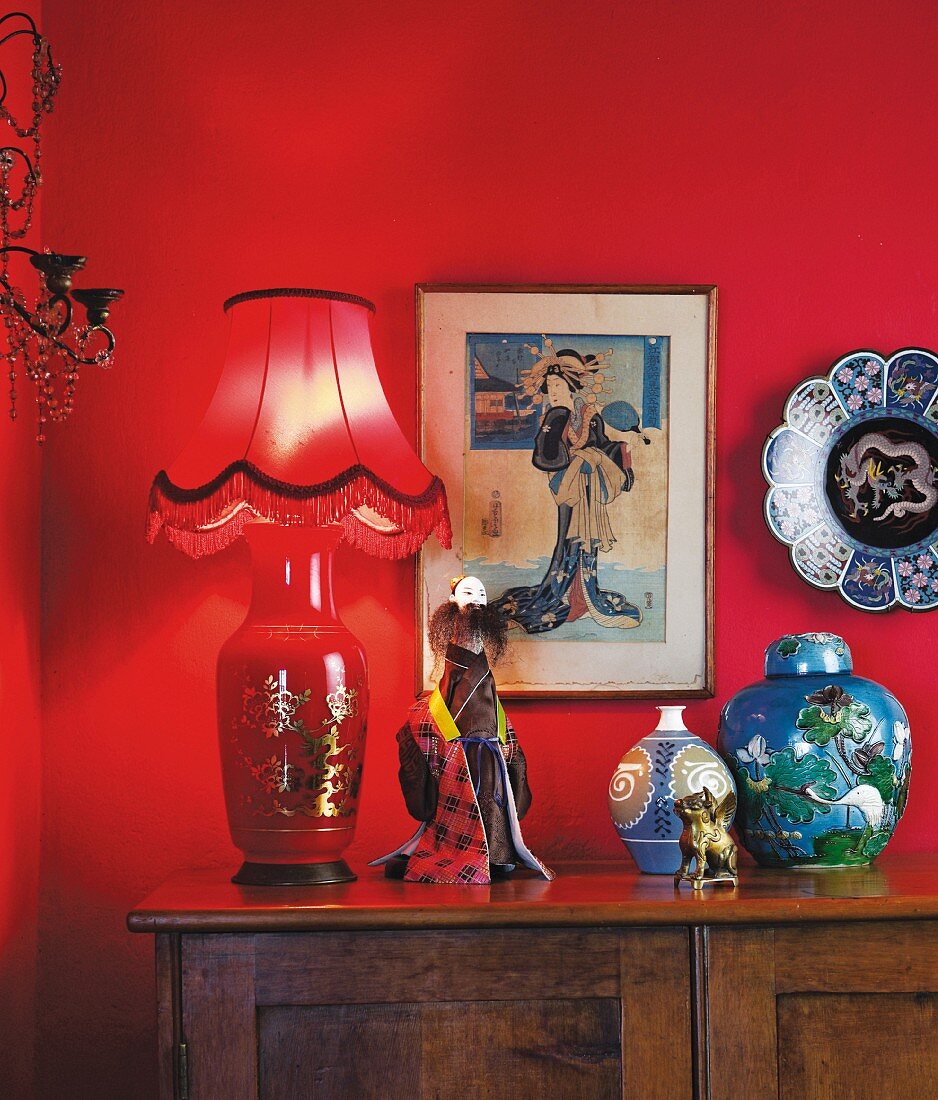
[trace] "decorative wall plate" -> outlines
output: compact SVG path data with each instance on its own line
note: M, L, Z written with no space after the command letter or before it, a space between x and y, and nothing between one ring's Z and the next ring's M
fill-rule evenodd
M809 377L794 390L786 402L783 423L770 434L763 452L763 473L769 485L764 508L766 521L774 536L789 546L794 569L810 584L820 589L837 589L850 604L864 611L886 611L896 604L918 612L938 606L938 354L924 349L910 348L895 352L888 360L873 351L855 351L836 361L826 377Z

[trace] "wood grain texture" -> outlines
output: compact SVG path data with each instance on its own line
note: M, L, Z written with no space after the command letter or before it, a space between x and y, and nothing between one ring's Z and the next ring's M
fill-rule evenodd
M384 879L380 869L358 868L359 881L340 885L299 888L240 887L228 882L228 869L182 873L172 878L130 913L127 925L135 932L303 931L436 928L703 925L722 925L938 919L938 855L885 856L873 867L836 871L776 871L744 867L739 890L674 891L669 876L641 875L627 862L559 865L556 881L520 876L488 886L450 886L395 882Z
M909 994L782 995L778 1002L780 1100L882 1100L886 1098L922 1098L935 1096L938 1077L938 996Z
M181 970L181 945L179 935L160 934L156 938L157 1031L158 1035L158 1076L160 1100L174 1100L177 1075L176 1058L182 1023L181 1008L182 981Z
M689 1100L693 1095L690 959L688 931L683 928L629 930L621 934L622 1097L640 1097L644 1100Z
M909 993L938 991L938 921L908 922L894 921L885 926L875 924L821 925L804 928L780 927L775 934L776 993L802 992Z
M708 1037L707 1048L703 1053L709 1100L761 1099L778 1096L779 1077L776 1056L776 1004L774 980L774 935L771 929L718 929L705 929Z
M260 1095L264 1100L293 1100L315 1096L319 1100L421 1100L440 1097L476 1098L509 1096L521 1100L544 1100L548 1097L616 1098L621 1095L619 1057L619 1011L615 1000L515 1001L427 1004L360 1005L265 1008L259 1013Z
M254 1100L257 1096L257 1056L253 937L237 935L185 936L182 943L183 1026L188 1048L190 1100Z
M516 928L496 931L444 931L369 933L324 933L313 936L271 935L257 936L256 993L258 1005L339 1004L392 1001L461 1001L540 998L618 997L619 989L618 933L575 929L566 931L540 930L536 936Z

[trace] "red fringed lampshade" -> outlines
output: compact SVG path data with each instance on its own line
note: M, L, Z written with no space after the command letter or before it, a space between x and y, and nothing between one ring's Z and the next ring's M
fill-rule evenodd
M432 532L448 548L451 536L444 485L418 459L388 408L372 354L369 325L373 304L357 296L317 290L278 289L239 294L224 303L230 318L228 346L221 378L203 421L176 463L155 477L150 494L148 537L153 541L162 525L173 543L192 557L217 552L239 536L245 524L261 517L284 525L322 526L341 523L346 541L373 555L395 559L414 553Z

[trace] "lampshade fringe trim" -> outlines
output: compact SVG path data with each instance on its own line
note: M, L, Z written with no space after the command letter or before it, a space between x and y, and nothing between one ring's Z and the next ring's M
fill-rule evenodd
M191 490L174 485L163 470L155 477L150 494L147 537L152 544L162 526L172 544L195 559L222 550L241 535L246 524L262 518L285 526L323 526L341 524L346 542L375 557L396 559L414 554L433 532L443 548L451 547L452 537L444 484L435 476L423 493L412 496L403 494L360 465L334 479L316 486L294 486L273 480L248 462L237 462L207 484ZM355 515L355 510L366 506L394 526L392 531L380 531Z

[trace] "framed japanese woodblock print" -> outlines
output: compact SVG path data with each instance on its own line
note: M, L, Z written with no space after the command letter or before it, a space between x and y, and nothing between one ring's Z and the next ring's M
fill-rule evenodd
M446 482L454 537L451 551L426 543L418 567L418 690L433 687L433 659L427 639L428 613L449 594L449 580L461 574L477 575L485 583L489 600L510 620L510 655L498 668L499 692L505 696L701 697L713 694L712 565L713 406L717 292L714 286L479 286L423 285L417 287L421 453L425 463Z

